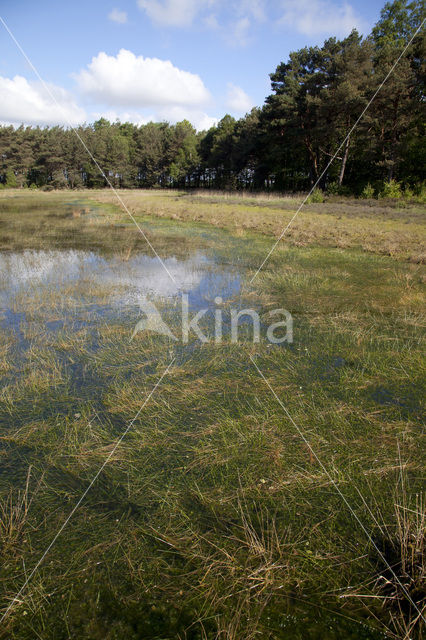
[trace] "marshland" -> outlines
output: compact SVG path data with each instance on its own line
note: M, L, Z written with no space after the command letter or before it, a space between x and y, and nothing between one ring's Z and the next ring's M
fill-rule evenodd
M422 493L424 394L423 320L424 286L422 204L419 200L359 200L332 196L323 203L308 202L256 277L257 270L301 202L295 197L172 191L120 190L127 212L110 191L45 191L15 190L0 191L0 526L2 638L88 639L339 638L421 638L424 601L424 498ZM147 330L131 335L142 315L140 299L153 300L175 336L180 332L179 295L186 291L192 315L206 307L205 327L214 322L215 298L220 295L224 312L231 307L255 309L265 324L272 309L286 308L293 316L293 342L280 344L253 343L250 323L242 323L236 345L225 326L222 341L201 343L193 332L187 345Z

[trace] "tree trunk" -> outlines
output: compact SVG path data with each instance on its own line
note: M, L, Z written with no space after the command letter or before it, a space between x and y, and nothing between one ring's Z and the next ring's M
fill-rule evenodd
M350 140L350 136L348 136L346 140L341 166L338 183L340 188L342 184L345 172L346 165L348 157L349 151Z

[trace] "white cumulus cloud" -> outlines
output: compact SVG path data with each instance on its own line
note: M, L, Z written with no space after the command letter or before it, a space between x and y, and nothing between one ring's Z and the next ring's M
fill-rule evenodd
M232 83L227 83L227 99L226 103L228 108L235 112L240 114L244 114L251 110L254 105L252 101L245 91L240 87Z
M112 123L119 121L122 123L132 123L138 126L144 125L150 122L158 121L157 117L153 115L146 115L133 111L117 111L108 109L106 110L91 112L91 121L95 121L103 118Z
M210 0L138 0L138 4L141 9L146 12L147 16L154 22L162 26L185 27L190 26L198 13L207 6L215 3Z
M199 106L209 101L210 95L203 82L198 75L177 68L169 61L138 56L122 48L116 56L110 56L103 52L94 57L88 67L75 76L81 92L91 98L112 106L143 107L169 105Z
M338 3L329 0L284 0L282 4L284 10L281 18L279 24L288 28L295 29L300 33L307 36L324 35L328 34L330 35L345 36L349 34L354 27L361 31L364 26L362 19L357 15L353 7L348 2Z
M24 77L17 75L12 79L0 76L0 122L16 124L47 125L77 125L86 120L86 112L79 107L72 96L62 88L54 85L48 85L50 91L56 100L52 98L43 86L37 83L30 83Z
M201 110L184 108L179 106L174 106L161 109L157 114L157 120L163 120L171 123L175 123L186 119L194 126L197 131L207 130L218 123L218 118L210 116Z
M204 113L200 113L199 115L195 114L195 116L189 121L193 124L197 131L202 131L210 129L212 127L217 125L220 118L212 117Z
M125 24L127 21L127 13L118 9L114 8L108 15L108 17L110 20L119 24Z
M218 123L219 119L215 117L210 116L201 110L184 108L185 107L174 106L161 108L157 112L146 115L135 111L119 111L106 109L92 112L90 120L95 121L104 118L112 123L119 121L122 123L130 122L138 126L144 125L150 122L167 122L174 124L183 120L187 120L194 126L197 131L207 130Z

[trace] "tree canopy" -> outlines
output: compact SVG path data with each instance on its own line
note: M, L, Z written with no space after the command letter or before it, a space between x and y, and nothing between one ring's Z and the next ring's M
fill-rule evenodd
M424 0L396 0L385 5L371 34L364 38L355 30L344 39L328 38L321 47L306 47L291 53L287 62L280 62L274 72L270 74L272 91L262 108L255 108L238 121L226 114L212 129L198 133L187 120L174 124L153 122L140 126L129 123L111 123L102 118L92 124L79 126L76 131L59 127L0 127L0 184L10 187L34 186L49 188L100 188L110 183L115 187L199 187L229 189L258 189L303 190L310 188L321 176L320 187L359 192L368 184L395 179L409 185L421 183L426 159L423 142L425 125L425 31L420 30L412 41L412 36L421 25L426 13ZM80 137L108 178L103 178L79 139ZM358 119L368 105L367 111L355 128ZM328 167L330 160L337 152L336 160Z

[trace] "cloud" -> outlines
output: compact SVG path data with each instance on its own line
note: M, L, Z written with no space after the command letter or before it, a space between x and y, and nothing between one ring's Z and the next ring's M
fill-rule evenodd
M17 75L12 79L0 76L0 94L2 98L0 102L0 122L16 124L49 125L76 125L86 121L86 112L79 107L72 96L62 88L52 85L48 85L51 92L56 100L56 104L43 86L35 83L29 83L24 77Z
M91 113L91 121L95 121L104 118L112 123L119 121L122 123L132 123L138 126L144 125L150 122L154 122L159 120L153 115L144 115L138 112L132 111L101 110L103 111L96 111Z
M207 28L213 30L223 29L228 34L235 44L235 36L239 42L245 44L247 39L246 33L252 20L256 22L262 22L266 19L265 10L265 0L235 0L227 5L223 0L138 0L138 5L155 24L165 27L191 27L198 17L201 23Z
M257 21L262 22L266 20L265 8L265 4L264 0L241 0L237 6L237 10L243 15L250 15Z
M329 0L284 0L283 4L284 12L279 22L280 25L296 30L303 35L310 36L329 34L340 36L345 36L349 34L354 27L362 31L365 25L362 20L356 13L352 6L346 2L342 4L337 4Z
M167 268L174 277L174 283L156 258L138 253L125 262L117 256L106 257L98 256L94 263L92 255L86 251L72 249L62 250L39 251L27 250L17 253L0 252L0 270L4 284L0 291L0 302L2 306L10 303L3 291L15 290L19 292L30 284L36 286L52 286L61 290L66 282L85 282L89 273L91 281L108 288L110 303L136 305L147 296L166 297L177 295L179 290L194 289L209 272L203 253L195 253L185 260L178 260L173 257L164 259Z
M249 33L253 26L266 21L265 5L264 0L240 0L232 6L233 10L231 20L225 25L226 39L231 46L239 46L243 47L250 43L251 39Z
M266 9L267 0L233 0L229 2L222 0L138 0L138 5L155 25L163 27L182 27L187 28L197 24L202 28L215 32L220 37L230 46L245 46L250 43L249 32L254 25L267 20Z
M197 131L202 131L210 129L212 127L217 125L220 118L212 117L204 113L194 117L189 121L193 124Z
M183 27L191 26L197 14L204 8L215 3L211 0L138 0L138 5L154 23L162 26Z
M210 99L210 95L199 76L176 67L169 61L138 56L127 50L121 49L117 56L109 56L103 52L94 57L87 68L74 76L82 93L91 98L112 106L129 106L138 107L176 105L197 106L207 103Z
M246 113L251 110L254 105L252 101L242 88L232 83L228 83L227 99L226 103L229 108L234 112L239 113Z
M125 24L127 21L127 13L118 9L114 8L108 15L108 17L110 20L119 24Z
M206 16L203 21L205 26L209 29L214 30L215 30L219 29L219 25L216 14L213 14L213 13Z
M185 119L189 121L195 128L198 131L206 130L218 123L218 118L210 116L201 110L175 106L161 108L154 113L148 113L148 115L135 111L98 110L91 113L91 121L95 121L101 118L105 118L112 123L119 121L122 123L129 122L139 126L144 125L150 122L167 122L174 124Z
M12 79L5 78L0 76L0 94L3 98L0 102L0 124L53 125L78 125L88 120L86 112L77 105L74 97L60 87L49 85L50 90L56 99L57 105L42 86L35 83L29 83L24 77L16 76ZM207 129L218 123L218 118L210 116L201 109L197 103L187 105L183 104L172 94L176 91L182 91L182 86L172 90L171 95L174 101L158 101L153 110L144 110L145 105L141 103L140 109L120 109L121 104L113 105L119 108L111 108L99 106L90 113L90 122L103 117L110 121L131 122L139 126L151 122L167 121L173 123L186 119L190 121L198 131Z
M201 110L195 109L189 109L178 106L172 106L174 107L165 108L160 110L157 115L157 120L163 120L171 123L175 123L186 119L194 126L197 131L207 130L218 123L219 119L215 117L210 116Z
M246 16L237 20L231 33L231 43L241 46L245 46L249 41L248 32L251 25L250 19Z

